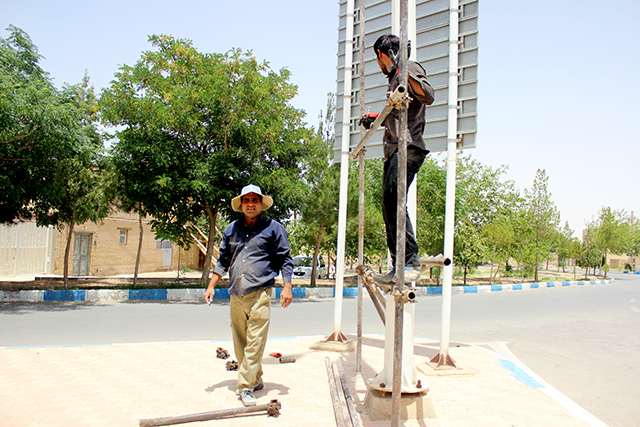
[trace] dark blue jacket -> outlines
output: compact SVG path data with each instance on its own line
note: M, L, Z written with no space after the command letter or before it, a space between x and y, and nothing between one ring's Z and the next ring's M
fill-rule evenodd
M236 296L244 296L257 290L274 286L275 279L281 271L284 283L290 283L292 278L293 266L287 232L283 225L274 220L261 216L252 227L247 228L243 218L232 223L224 231L220 248L220 256L213 272L222 276L229 271L229 294Z

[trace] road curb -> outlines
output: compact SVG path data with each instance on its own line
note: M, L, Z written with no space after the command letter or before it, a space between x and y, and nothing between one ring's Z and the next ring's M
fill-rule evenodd
M98 290L28 290L12 291L0 290L0 302L88 302L111 301L200 301L204 299L204 288L187 288L185 289L141 289L119 290L102 289ZM455 286L451 289L453 294L473 294L523 290L575 286L584 286L614 283L615 279L589 281L538 282L515 284L468 286ZM308 287L294 287L292 290L294 298L331 298L335 296L335 287L312 288ZM442 286L416 287L416 296L442 295ZM229 300L228 288L216 288L214 299L219 300ZM358 287L344 287L343 292L343 297L357 297ZM282 288L275 288L273 298L279 298Z

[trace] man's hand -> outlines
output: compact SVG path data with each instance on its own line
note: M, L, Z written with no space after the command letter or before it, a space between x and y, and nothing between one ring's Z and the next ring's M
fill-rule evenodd
M205 302L210 305L214 298L215 293L215 289L212 287L208 287L204 294L204 296Z
M291 283L285 283L281 292L280 297L280 302L282 307L285 308L289 306L292 302L293 299L292 294Z
M359 124L368 130L377 118L379 114L379 112L375 112L377 113L368 113L365 115L359 120Z
M204 298L206 303L210 305L214 298L215 294L215 287L221 278L220 274L214 273L213 273L209 284L207 289L204 294Z

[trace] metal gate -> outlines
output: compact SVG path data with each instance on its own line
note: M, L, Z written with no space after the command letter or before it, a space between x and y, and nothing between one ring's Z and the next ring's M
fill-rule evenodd
M31 274L53 273L53 256L55 248L55 229L51 227L38 227L35 222L27 221L22 221L12 225L0 225L0 276L11 276Z

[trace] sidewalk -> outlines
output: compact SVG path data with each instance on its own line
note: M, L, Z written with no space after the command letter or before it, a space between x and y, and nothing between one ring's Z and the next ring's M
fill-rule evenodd
M0 426L8 427L138 426L139 419L177 416L243 406L235 394L237 373L224 370L226 361L215 357L217 347L223 347L233 354L232 343L207 341L95 346L0 348ZM528 374L511 361L490 350L464 344L451 346L450 354L461 369L454 371L435 371L425 363L438 353L438 343L424 338L415 338L415 367L427 376L430 387L428 394L438 418L403 421L404 426L459 427L572 427L605 426L578 408L566 403L565 398L534 376ZM383 369L384 337L376 335L363 338L362 373L355 373L355 353L336 353L309 349L310 345L327 337L270 338L265 354L276 352L296 357L296 362L283 364L267 355L263 362L265 389L256 393L259 405L276 398L282 405L279 418L255 415L185 424L185 426L335 426L335 421L324 358L341 359L350 390L360 411L366 394L365 382ZM386 426L389 422L371 422L365 413L359 412L364 426Z

